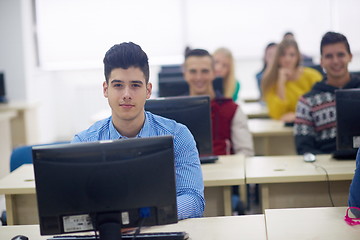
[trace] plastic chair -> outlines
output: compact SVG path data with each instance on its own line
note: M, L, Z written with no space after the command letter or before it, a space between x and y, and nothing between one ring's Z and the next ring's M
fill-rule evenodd
M69 142L55 142L53 143L45 144L31 145L21 146L14 149L11 155L10 160L10 170L11 172L18 168L19 167L24 164L31 163L33 162L32 155L32 147L35 146L40 146L58 144L62 144L71 143Z

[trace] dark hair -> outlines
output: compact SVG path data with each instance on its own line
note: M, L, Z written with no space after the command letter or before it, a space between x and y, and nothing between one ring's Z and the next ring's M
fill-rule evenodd
M322 38L321 42L320 51L321 55L323 52L323 47L327 45L339 43L343 43L345 46L348 53L351 54L351 52L349 44L347 38L342 34L334 32L327 32Z
M264 52L265 52L263 59L263 67L261 71L262 71L262 72L266 69L267 65L265 58L266 53L269 48L277 45L277 43L273 42L269 42L271 43L268 43L266 47Z
M283 38L288 37L286 36L290 36L294 37L294 33L289 31L287 32L285 32L283 36Z
M193 56L199 57L210 56L208 57L212 58L211 54L206 50L202 49L193 49L189 51L188 51L185 56L185 60L190 57Z
M147 84L149 81L149 69L148 58L145 52L141 48L140 46L132 42L124 42L120 44L116 44L107 51L103 60L104 66L104 71L106 82L108 82L111 71L116 68L128 69L129 67L133 67L140 68L144 75Z

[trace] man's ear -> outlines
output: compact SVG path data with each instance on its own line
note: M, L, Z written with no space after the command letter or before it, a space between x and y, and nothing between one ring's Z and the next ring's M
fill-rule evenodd
M147 94L146 99L149 99L151 97L152 89L152 83L149 82L146 87Z
M103 93L105 98L108 98L108 85L106 81L104 81L103 84Z

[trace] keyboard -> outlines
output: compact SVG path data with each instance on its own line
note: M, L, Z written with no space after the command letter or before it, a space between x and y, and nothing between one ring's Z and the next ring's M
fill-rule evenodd
M185 232L158 232L156 233L141 233L137 235L135 239L138 240L185 240L189 238L188 234ZM46 239L49 240L100 240L99 236L91 235L65 235L61 236L54 236L50 238ZM122 239L133 239L134 235L135 234L122 234Z
M214 163L218 160L218 156L212 155L208 155L206 156L202 156L198 157L200 158L200 163L203 164L210 163Z

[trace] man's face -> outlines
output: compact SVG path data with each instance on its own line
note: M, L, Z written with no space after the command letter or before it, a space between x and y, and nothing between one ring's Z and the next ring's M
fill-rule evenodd
M146 81L143 73L139 68L131 67L127 69L116 68L111 71L108 81L108 83L104 82L103 85L103 91L104 95L108 100L110 106L112 110L112 115L116 120L125 121L130 121L138 119L143 117L144 106L146 99L150 98L152 86L151 83L146 84Z
M212 85L213 79L214 81L215 76L212 59L208 56L191 56L186 59L184 66L184 77L189 85L190 93L192 95L209 95L213 89Z
M323 46L322 50L321 61L321 65L325 70L328 77L328 79L337 79L345 77L348 73L348 65L351 61L352 59L352 55L348 53L346 47L344 43L334 43L336 44L331 44Z

